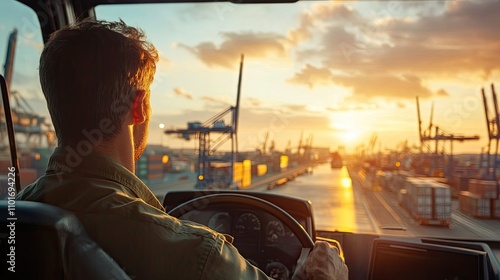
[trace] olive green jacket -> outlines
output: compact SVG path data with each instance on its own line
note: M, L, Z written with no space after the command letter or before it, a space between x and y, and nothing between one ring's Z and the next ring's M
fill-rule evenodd
M264 273L247 262L225 236L201 225L186 221L181 221L165 213L163 206L143 182L127 169L112 159L96 152L75 150L71 148L58 147L51 157L45 174L34 183L22 190L18 195L17 199L44 202L68 210L76 214L84 226L89 236L93 239L134 279L269 279Z

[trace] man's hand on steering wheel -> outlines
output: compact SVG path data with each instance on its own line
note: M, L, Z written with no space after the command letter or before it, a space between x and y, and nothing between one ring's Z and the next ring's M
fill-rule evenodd
M277 218L287 227L288 227L299 241L303 247L302 254L299 258L297 264L292 280L348 280L348 269L344 262L342 251L339 243L337 242L332 245L324 241L318 241L314 243L309 235L301 225L291 216L283 210L275 205L262 199L242 194L223 194L213 194L192 199L170 210L168 213L175 217L180 217L191 210L196 208L196 205L203 205L226 204L231 203L250 208L263 210Z
M317 241L314 246L312 251L304 262L298 262L297 267L293 275L292 280L348 280L348 269L341 254L341 249L338 243L334 246L325 241Z

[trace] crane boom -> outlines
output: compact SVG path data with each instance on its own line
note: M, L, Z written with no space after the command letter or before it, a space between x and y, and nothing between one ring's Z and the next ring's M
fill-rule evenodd
M13 69L13 65L17 40L17 29L14 29L10 34L9 36L7 48L6 58L4 66L4 75L6 83L7 89L10 89L10 85L12 77Z

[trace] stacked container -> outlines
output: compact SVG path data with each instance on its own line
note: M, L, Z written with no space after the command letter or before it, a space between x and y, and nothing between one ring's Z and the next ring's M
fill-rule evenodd
M469 180L473 179L477 179L480 178L481 174L480 170L477 168L470 168L472 167L463 168L457 167L454 171L451 182L453 195L456 197L459 193L461 191L468 191L469 187Z
M400 170L396 172L398 173L393 174L391 180L389 181L388 182L387 186L390 191L397 193L399 193L402 188L404 188L405 182L407 178L412 176L412 173L407 171L401 170Z
M500 198L496 198L498 199L492 199L492 218L496 219L500 219Z
M162 180L164 175L163 168L162 155L147 154L143 154L136 163L136 175L142 180L148 183L157 182Z
M490 199L482 198L475 194L468 191L461 191L459 194L459 203L460 211L470 216L480 218L489 218L491 214L491 206Z
M419 224L424 224L443 225L448 226L451 222L451 192L449 186L424 177L407 177L405 184L405 192L400 191L402 200L401 203L404 207Z
M449 186L445 184L437 182L433 182L433 192L434 206L433 204L434 210L434 219L440 221L447 221L447 224L449 224L451 220L451 190Z
M469 179L468 191L463 191L459 193L460 210L464 213L471 216L479 218L491 218L500 219L500 202L498 182L490 180Z

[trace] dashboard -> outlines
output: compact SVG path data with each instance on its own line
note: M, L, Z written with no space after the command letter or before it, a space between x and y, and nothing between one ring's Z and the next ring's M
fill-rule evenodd
M197 210L191 211L181 216L180 219L187 219L207 226L221 233L234 237L233 244L239 251L249 262L263 270L268 275L276 279L287 279L295 267L296 262L301 252L302 246L291 230L275 217L263 211L241 208L237 208L233 205L218 205L215 207L209 207L202 210ZM299 222L304 226L305 222Z
M292 231L281 221L273 215L261 209L246 207L228 201L227 203L209 204L194 208L182 214L179 218L192 221L206 226L224 234L231 236L233 240L233 244L248 261L262 270L269 276L275 279L289 279L295 267L302 250L302 244ZM245 195L249 195L266 200L281 208L292 216L306 231L313 238L314 226L311 205L310 201L270 194L245 192ZM167 212L180 205L194 198L201 197L212 193L205 191L201 192L193 191L168 192L163 203ZM232 191L224 191L224 193L235 193ZM220 190L213 193L223 193Z

